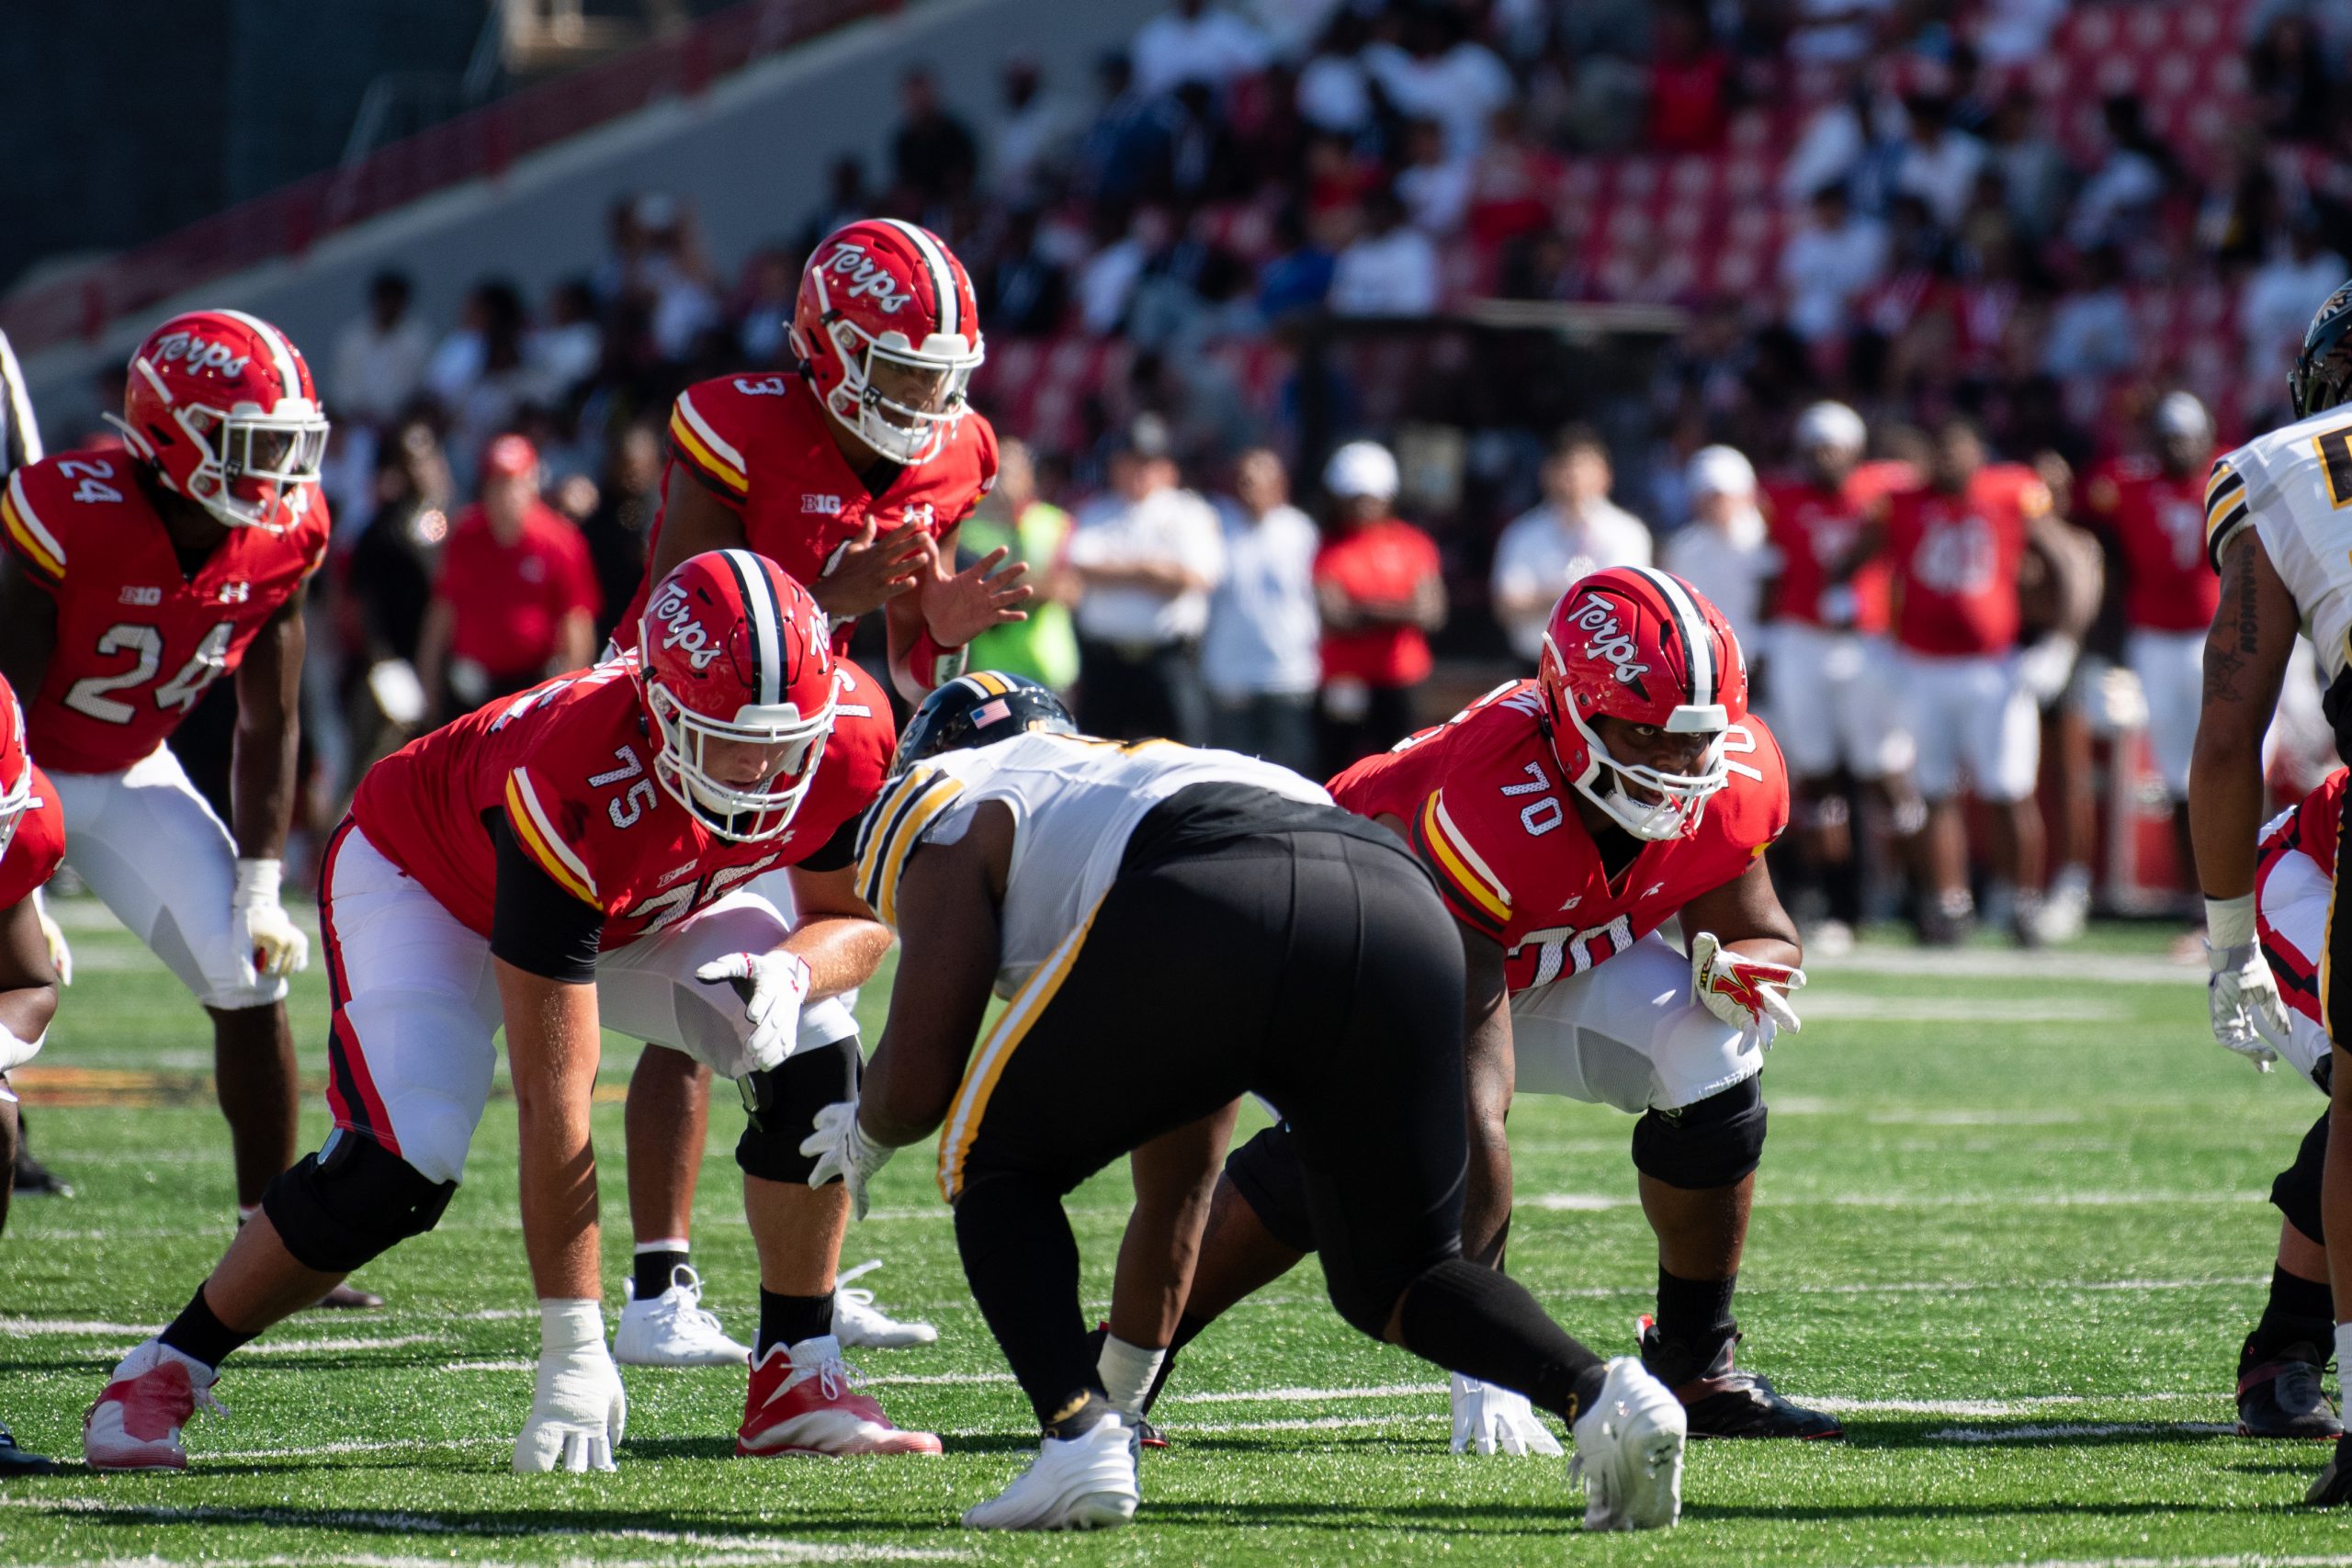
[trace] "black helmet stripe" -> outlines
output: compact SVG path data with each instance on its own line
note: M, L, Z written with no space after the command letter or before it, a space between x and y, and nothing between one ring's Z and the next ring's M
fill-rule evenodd
M747 611L750 635L747 640L752 661L752 701L762 705L776 705L784 701L786 660L785 615L771 577L761 558L748 549L731 548L719 552L736 577Z
M1710 706L1719 702L1716 693L1719 682L1714 649L1704 616L1690 589L1676 576L1652 568L1637 567L1631 569L1652 582L1663 596L1687 650L1686 660L1690 672L1690 694L1686 701L1692 706Z

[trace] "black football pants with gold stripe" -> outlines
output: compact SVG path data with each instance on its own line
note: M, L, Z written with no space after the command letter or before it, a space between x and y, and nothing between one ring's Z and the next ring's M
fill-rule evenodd
M1569 1382L1597 1363L1508 1278L1459 1260L1459 1232L1467 1167L1462 1028L1464 971L1459 935L1422 868L1402 848L1353 832L1261 832L1129 870L1015 998L974 1056L941 1137L941 1175L972 1291L1042 1424L1052 1424L1085 1391L1101 1392L1079 1295L1079 1255L1060 1201L1075 1186L1132 1149L1254 1090L1280 1107L1295 1131L1318 1254L1334 1303L1349 1321L1377 1337L1408 1292L1427 1281L1406 1315L1408 1348L1562 1409Z

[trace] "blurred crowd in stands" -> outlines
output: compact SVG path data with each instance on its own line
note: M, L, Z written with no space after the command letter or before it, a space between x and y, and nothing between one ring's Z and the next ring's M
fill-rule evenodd
M329 476L338 545L316 698L329 793L401 732L596 647L636 583L660 497L667 405L694 378L788 363L785 332L803 256L831 227L877 212L920 220L949 240L975 277L989 353L972 396L1005 437L1003 479L962 543L1026 557L1044 589L1038 615L978 654L1076 692L1091 728L1216 740L1328 771L1532 667L1560 587L1594 565L1656 561L1716 596L1770 672L1769 623L1855 631L1849 536L1792 611L1786 592L1792 494L1757 471L1845 496L1850 522L1923 477L1968 496L1976 467L2030 479L2057 525L2009 567L2015 607L1982 650L2015 661L2055 637L2029 694L2052 744L2019 762L2053 847L2015 844L2028 815L1997 799L1978 860L2014 897L2117 880L2120 854L2158 908L2175 883L2167 844L2126 852L2117 817L2178 793L2176 733L2137 772L2102 748L2177 697L2133 688L2134 639L2199 614L2154 598L2116 497L2156 473L2197 513L2171 518L2177 574L2201 558L2203 468L2216 449L2284 420L2284 368L2352 247L2352 0L1174 0L1081 83L1006 57L996 103L951 105L923 70L904 77L885 157L833 160L824 199L748 258L709 255L688 204L653 190L615 203L605 254L540 299L485 278L455 321L420 320L403 278L388 273L335 342L312 347L337 425ZM1625 393L1599 398L1379 326L1480 299L1671 307L1671 333L1630 347ZM1957 770L1988 800L1989 754L1920 760L1931 792L1874 790L1886 770L1842 740L1816 758L1799 837L1817 862L1868 817L1878 839L1927 857ZM1298 375L1305 323L1360 318L1365 335L1310 400ZM1835 404L1838 468L1871 479L1849 494L1795 428L1801 410ZM1957 861L1918 875L1956 919L1970 907Z

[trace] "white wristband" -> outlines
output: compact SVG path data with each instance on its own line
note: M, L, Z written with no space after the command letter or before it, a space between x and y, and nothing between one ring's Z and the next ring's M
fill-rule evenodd
M2339 1369L2346 1365L2352 1365L2352 1324L2340 1323L2335 1325L2335 1336L2336 1359Z
M240 908L279 903L283 863L277 859L255 859L239 858L235 863L235 883L232 904Z
M542 1355L576 1353L593 1345L601 1350L604 1343L604 1327L599 1299L544 1298L540 1300Z
M2207 942L2210 948L2219 950L2251 943L2256 938L2256 920L2255 894L2228 899L2206 898Z

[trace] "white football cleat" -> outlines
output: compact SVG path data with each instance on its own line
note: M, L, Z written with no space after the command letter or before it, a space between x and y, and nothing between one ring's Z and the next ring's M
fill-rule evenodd
M625 1302L615 1336L613 1356L619 1364L675 1367L749 1364L751 1348L729 1337L715 1314L700 1306L704 1286L694 1268L681 1264L673 1269L671 1286L651 1301L636 1300L634 1280L625 1280Z
M94 1471L186 1470L188 1459L181 1439L181 1428L198 1408L225 1415L225 1409L209 1392L218 1373L184 1354L151 1338L135 1348L119 1364L105 1389L85 1414L85 1461Z
M1045 1438L1038 1456L1001 1495L967 1510L961 1523L970 1529L1056 1530L1114 1528L1130 1522L1139 1503L1136 1432L1114 1415L1079 1437L1067 1440Z
M876 1401L860 1390L858 1375L841 1358L839 1341L831 1336L808 1339L793 1346L774 1345L752 1369L744 1419L738 1432L738 1457L763 1457L783 1454L939 1454L943 1447L936 1434L896 1428Z
M1571 1427L1577 1450L1568 1472L1572 1481L1581 1474L1588 1489L1585 1529L1608 1531L1668 1528L1679 1515L1679 1485L1688 1435L1684 1407L1668 1387L1645 1371L1638 1358L1623 1356L1606 1363L1606 1381L1592 1407L1581 1414Z
M851 1288L851 1282L882 1267L880 1259L874 1259L839 1275L834 1294L834 1335L843 1348L895 1348L931 1344L938 1339L938 1330L927 1322L899 1322L875 1306L873 1291Z

